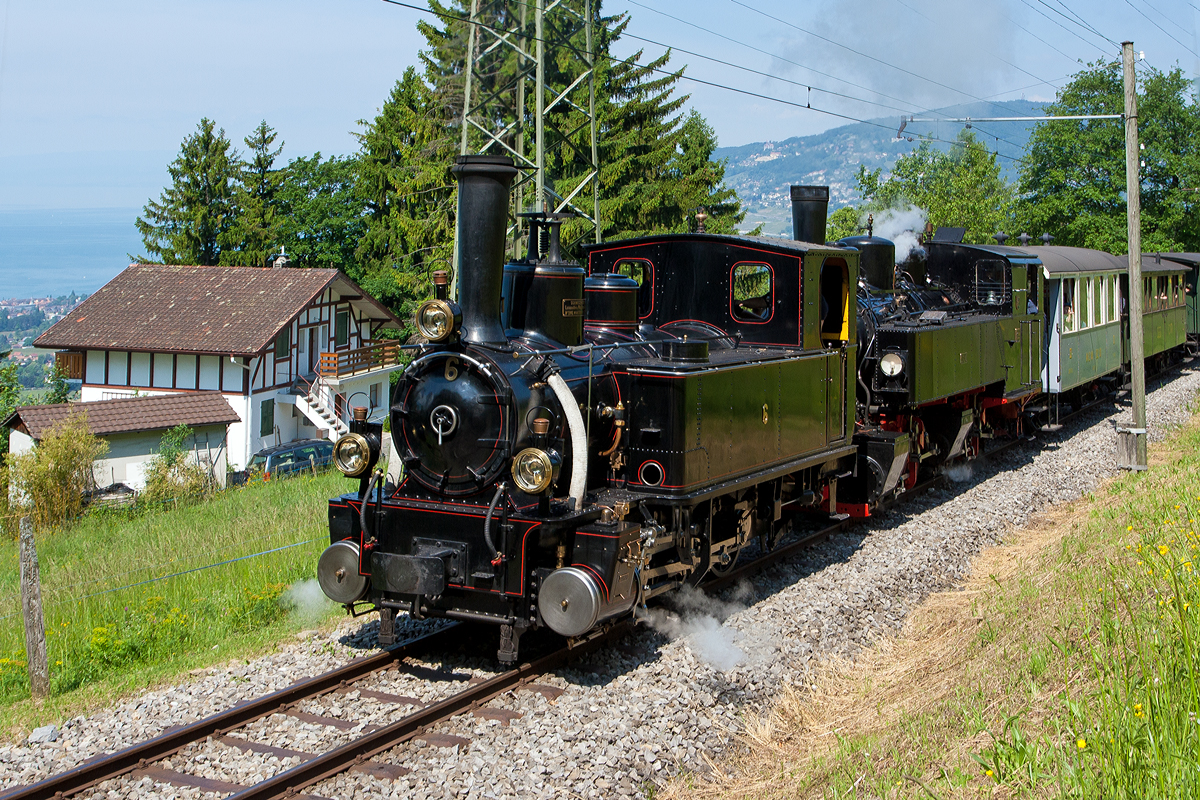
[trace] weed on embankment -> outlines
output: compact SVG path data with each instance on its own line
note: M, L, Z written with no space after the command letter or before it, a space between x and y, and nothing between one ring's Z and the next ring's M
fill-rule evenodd
M1123 475L1071 506L1052 510L978 557L972 577L959 590L934 595L913 612L900 638L884 640L852 661L826 665L810 686L788 690L763 714L748 717L736 757L709 777L686 775L662 793L669 797L916 798L1047 797L1094 798L1188 798L1200 796L1200 428L1193 424L1156 449L1150 471Z

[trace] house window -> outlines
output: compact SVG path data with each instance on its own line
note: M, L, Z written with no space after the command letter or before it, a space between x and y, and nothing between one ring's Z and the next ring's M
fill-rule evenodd
M380 383L370 385L369 390L369 404L372 409L379 407L380 403L379 401L381 392L382 384Z
M745 263L734 266L731 276L731 313L734 318L741 321L756 322L764 322L770 318L773 305L772 274L770 267L760 263Z
M260 436L265 437L273 434L275 425L275 403L273 399L267 399L262 401L260 408Z
M349 311L338 311L335 316L335 347L343 347L348 345L349 337Z
M279 332L275 339L275 356L278 360L290 357L291 337L291 328L290 325Z

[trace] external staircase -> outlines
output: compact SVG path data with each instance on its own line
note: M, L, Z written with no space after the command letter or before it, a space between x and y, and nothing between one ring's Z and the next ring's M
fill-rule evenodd
M330 387L324 385L319 375L310 382L303 378L298 378L293 382L290 393L294 395L296 408L319 429L325 431L329 441L336 441L349 432L349 427L325 401L322 395L336 396Z

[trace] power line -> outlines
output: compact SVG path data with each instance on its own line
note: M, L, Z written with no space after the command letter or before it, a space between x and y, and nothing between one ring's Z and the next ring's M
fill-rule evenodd
M609 55L604 57L613 62L629 64L633 66L666 76L676 76L682 80L792 107L810 110L833 117L890 131L890 126L814 106L810 103L801 103L686 75L682 71L674 72L637 63L633 61L619 59L614 56ZM448 20L477 25L498 36L502 34L485 23L457 15L439 11L398 0L381 0L385 3L436 16ZM934 141L954 146L966 146L961 142L947 140L934 137L923 137L930 141ZM994 151L993 155L1023 164L1024 160ZM582 51L567 43L556 43L580 55ZM531 41L538 41L537 37L526 37Z
M1194 55L1200 57L1198 53L1190 47L1186 45L1159 24L1143 11L1132 3L1131 0L1125 0L1126 4L1135 10L1139 14L1157 28L1157 29Z
M958 88L925 76L901 66L893 64L877 57L859 51L773 15L749 5L741 0L729 0L734 4L759 14L764 17L797 30L857 55L924 81L949 90L978 101L998 105ZM663 14L668 17L687 24L692 24L684 20ZM636 0L627 0L635 4L642 5ZM731 41L736 41L715 33ZM1030 75L1036 79L1040 76Z
M1079 24L1097 36L1104 39L1114 46L1120 46L1118 43L1106 36L1095 27L1086 21L1079 13L1075 11L1066 4L1065 0L1054 0L1076 19ZM1038 1L1045 5L1043 0Z
M1091 41L1086 40L1074 30L1065 26L1060 22L1052 17L1048 16L1045 12L1035 6L1027 0L1021 0L1021 2L1035 12L1073 36L1088 46L1096 49L1108 57L1108 52ZM1056 9L1051 8L1052 11Z

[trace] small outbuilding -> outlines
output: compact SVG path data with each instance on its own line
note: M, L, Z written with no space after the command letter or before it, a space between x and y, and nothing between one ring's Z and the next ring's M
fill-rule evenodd
M228 454L227 439L228 427L240 419L220 391L212 391L103 400L86 403L69 403L18 407L0 423L11 429L8 452L16 454L28 451L55 425L65 420L75 411L86 411L88 427L93 434L107 442L109 451L93 465L93 475L98 488L122 483L138 492L144 488L147 465L160 450L163 433L182 424L191 428L192 436L188 443L191 459L209 471L216 485L225 487Z

